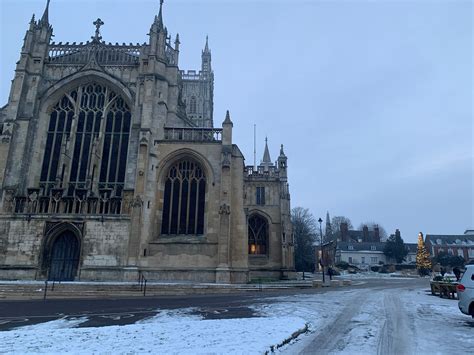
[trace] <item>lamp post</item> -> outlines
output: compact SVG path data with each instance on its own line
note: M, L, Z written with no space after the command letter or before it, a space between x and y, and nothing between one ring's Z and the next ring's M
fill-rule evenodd
M320 230L320 246L321 252L320 259L319 261L322 268L322 277L323 285L325 282L324 266L323 261L323 244L322 225L323 220L320 218L318 219Z

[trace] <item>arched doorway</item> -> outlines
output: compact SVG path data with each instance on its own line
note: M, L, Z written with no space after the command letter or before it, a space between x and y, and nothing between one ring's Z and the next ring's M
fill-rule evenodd
M51 254L48 280L65 281L73 281L76 275L79 261L80 249L78 239L72 231L63 231L54 241L51 250Z

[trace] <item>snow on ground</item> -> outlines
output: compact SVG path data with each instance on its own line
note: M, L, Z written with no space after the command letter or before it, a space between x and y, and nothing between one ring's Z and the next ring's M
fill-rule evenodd
M281 302L262 307L262 311L268 314L276 314L283 317L291 314L303 318L308 324L309 332L277 351L284 354L312 353L311 342L317 341L316 349L318 354L452 354L472 353L474 347L474 320L458 311L457 300L439 298L430 294L428 290L419 288L411 289L397 289L392 288L375 290L368 289L345 292L331 292L310 296L300 296L293 299L280 297Z
M459 312L457 301L433 296L425 289L414 288L360 289L346 290L340 289L309 295L270 297L251 307L260 317L236 319L207 320L197 315L197 309L183 309L175 311L162 311L157 315L130 325L93 328L76 328L86 318L63 319L0 333L1 353L141 353L148 352L172 354L261 354L269 351L271 347L282 343L295 332L308 326L309 331L276 351L280 353L295 354L301 351L325 354L403 354L407 353L430 354L447 354L470 353L474 347L474 321Z
M1 353L14 354L37 353L141 353L186 354L261 354L269 350L273 346L282 343L292 333L305 328L305 321L301 318L292 316L282 317L268 316L270 317L214 320L204 320L198 317L186 315L183 311L174 312L168 311L160 315L132 325L91 328L72 328L77 325L78 321L57 320L33 326L25 327L10 331L0 332Z
M347 272L340 273L342 274L337 276L336 275L336 279L340 278L341 279L358 279L356 280L363 279L401 279L414 278L418 278L418 275L404 274L399 272L387 273L381 273L369 271L364 271L366 272L361 272L352 274Z
M416 352L423 353L430 349L431 353L440 354L452 354L473 353L474 349L474 319L461 313L458 307L458 301L440 298L419 290L411 292L404 292L401 297L405 307L413 317L414 327L417 333L416 342Z

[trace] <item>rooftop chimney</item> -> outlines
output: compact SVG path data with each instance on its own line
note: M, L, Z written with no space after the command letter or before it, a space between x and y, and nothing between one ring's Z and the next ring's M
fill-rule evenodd
M363 227L362 233L363 237L363 241L365 242L369 242L369 232L368 227L369 226L365 225Z
M348 224L344 222L343 221L340 225L341 241L347 242L348 240Z
M380 226L376 225L374 227L374 236L375 240L373 241L378 242L382 241L380 239L380 234L379 227Z

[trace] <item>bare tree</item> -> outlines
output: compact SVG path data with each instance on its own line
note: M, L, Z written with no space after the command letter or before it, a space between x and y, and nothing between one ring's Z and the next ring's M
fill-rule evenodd
M378 226L379 230L380 239L383 241L387 240L388 236L388 235L385 229L379 224L375 222L366 222L360 224L358 230L363 230L363 227L366 226L368 227L369 231L373 231L376 226Z
M295 267L297 271L309 271L314 269L315 256L314 251L314 245L316 241L319 241L319 236L317 233L317 221L308 209L300 207L294 207L291 212L291 218L293 226L294 239L295 243Z
M332 224L332 230L333 234L340 232L340 227L341 223L346 223L348 227L348 229L352 229L353 227L352 223L351 223L350 219L344 216L334 216L332 219L331 226Z

